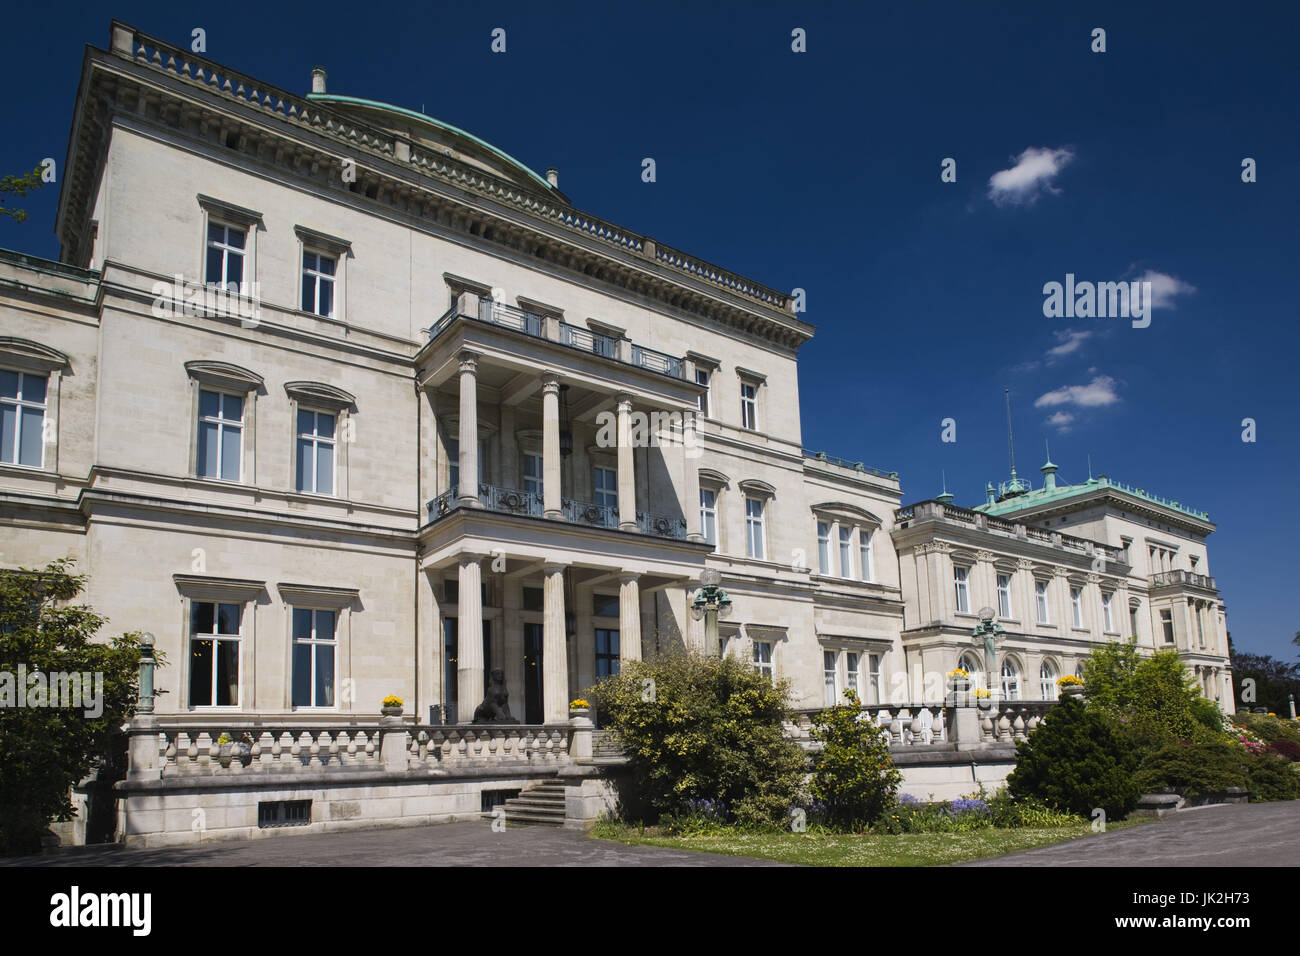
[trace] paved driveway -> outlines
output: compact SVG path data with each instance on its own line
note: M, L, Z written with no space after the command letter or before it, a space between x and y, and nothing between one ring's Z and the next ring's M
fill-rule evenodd
M407 866L607 866L630 867L677 866L707 867L783 865L770 861L625 844L590 838L580 832L544 826L514 827L495 833L487 820L427 826L276 837L246 841L215 842L206 846L157 849L91 848L70 850L53 855L0 861L0 866L319 866L326 867Z
M969 863L964 866L1067 866L1174 867L1227 866L1231 867L1294 866L1300 858L1300 800L1274 803L1219 805L1180 811L1157 822L1096 835L1066 843Z

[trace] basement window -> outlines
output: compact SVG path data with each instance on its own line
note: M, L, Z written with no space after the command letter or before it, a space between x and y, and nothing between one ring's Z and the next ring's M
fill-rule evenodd
M275 828L295 826L305 826L311 824L311 800L296 800L292 801L261 801L258 805L258 828Z

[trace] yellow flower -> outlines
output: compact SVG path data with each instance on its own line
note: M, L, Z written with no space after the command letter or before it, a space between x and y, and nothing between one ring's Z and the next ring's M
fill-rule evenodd
M387 707L394 707L403 706L404 702L403 700L395 695L390 694L382 700L382 706Z
M583 699L575 699L570 702L570 709L584 708L588 708L589 704L587 700Z
M967 678L969 675L967 671L961 668L957 668L948 673L950 677L963 678Z

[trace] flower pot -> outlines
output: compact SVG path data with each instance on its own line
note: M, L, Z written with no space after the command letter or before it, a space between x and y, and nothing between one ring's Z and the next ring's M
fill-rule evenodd
M234 743L226 743L224 744L219 744L218 755L218 760L222 768L227 769L229 768L234 757Z
M399 706L381 706L381 714L386 717L400 717L403 713L403 706L397 705Z
M1084 695L1084 686L1079 684L1069 684L1060 687L1060 696L1064 697L1066 696L1080 698Z
M569 715L571 719L576 718L590 718L590 708L570 708Z

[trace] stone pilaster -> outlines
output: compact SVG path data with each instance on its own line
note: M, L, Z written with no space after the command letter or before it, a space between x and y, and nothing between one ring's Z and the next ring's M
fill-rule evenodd
M629 396L620 394L617 405L617 429L618 451L617 473L618 491L618 517L620 529L632 531L637 530L634 461L634 450L631 443L631 401Z
M457 495L462 506L482 507L478 497L478 470L477 383L477 356L467 350L459 356L459 484Z
M564 565L547 563L544 568L543 683L544 703L544 722L549 723L560 723L568 720L568 660L565 624Z
M640 660L642 656L640 593L639 590L639 574L622 574L620 578L619 607L620 611L620 662Z
M561 485L561 463L559 425L559 379L549 375L543 379L543 505L545 517L555 519L562 518Z
M459 565L457 650L458 708L457 721L462 724L471 722L474 710L483 700L484 690L483 629L480 554L466 554L461 557Z

